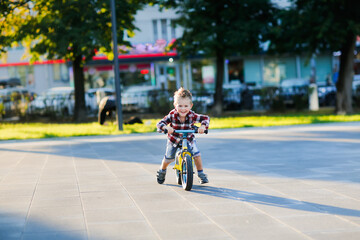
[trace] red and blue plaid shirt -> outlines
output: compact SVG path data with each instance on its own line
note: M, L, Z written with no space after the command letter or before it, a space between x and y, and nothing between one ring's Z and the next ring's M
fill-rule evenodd
M176 130L186 130L193 129L194 123L200 123L206 127L206 129L208 129L210 120L209 116L205 115L198 114L190 110L190 111L186 116L184 123L180 121L180 117L178 113L174 108L173 110L160 121L159 121L156 126L161 133L163 127L169 125L169 123L171 127ZM173 134L168 134L168 139L173 143L174 147L176 147L180 141L180 136L179 134L174 132ZM188 134L187 139L191 144L195 138L194 134Z

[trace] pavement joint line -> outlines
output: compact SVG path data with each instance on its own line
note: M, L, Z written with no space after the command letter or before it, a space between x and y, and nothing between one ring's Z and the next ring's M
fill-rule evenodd
M235 237L231 235L228 231L215 222L212 218L207 215L195 205L191 202L187 200L184 196L180 194L176 191L175 190L173 186L169 185L168 187L183 199L191 205L196 209L208 219L220 229L230 237L233 239L237 239ZM150 170L146 169L142 166L141 167L151 174Z
M77 184L77 188L79 193L80 200L82 211L83 218L85 226L87 239L89 239L89 232L88 223L87 225L85 210L83 202L82 195L80 189L79 182L79 178L77 168L75 161L75 157L74 157L70 143L67 144L69 144L72 155L72 161L75 172Z
M178 192L176 191L175 190L173 186L169 185L168 187L183 199L191 205L207 218L207 219L220 229L231 238L235 240L236 238L224 228L216 222L209 216L203 211L200 209L194 204ZM190 192L191 194L191 191Z
M323 189L330 192L337 194L344 197L349 198L356 201L360 202L360 200L344 194L339 192L337 192L333 190L329 189L325 187L322 187L322 189ZM317 187L314 185L309 183L302 180L300 180L302 183L310 186Z
M86 203L86 195L80 193L82 186L100 182L93 178L97 174L115 185L105 190L119 190L141 224L149 231L147 236L156 239L166 239L158 225L157 217L154 222L152 216L147 212L149 204L142 205L143 198L138 198L138 194L147 189L167 194L178 193L173 196L190 208L194 206L193 213L207 223L204 230L212 228L226 239L233 239L211 222L206 214L235 237L239 238L238 232L253 236L274 236L301 239L357 239L360 228L359 164L357 160L360 152L356 142L318 142L311 139L318 139L318 131L328 130L327 137L332 138L359 140L360 122L355 127L347 128L340 131L337 124L323 126L302 127L279 129L289 131L291 136L306 136L294 132L302 132L315 137L287 145L278 139L274 144L269 142L262 151L255 153L249 150L245 152L244 159L239 158L229 164L218 164L216 156L212 155L209 162L213 164L211 170L216 178L214 191L205 191L206 186L198 192L205 194L202 203L211 203L203 208L196 195L197 191L186 193L181 187L174 184L167 185L170 189L153 182L152 178L159 154L151 155L151 161L136 158L149 155L157 141L147 141L156 134L139 135L134 138L125 136L110 138L100 136L77 139L64 139L60 141L53 139L36 142L23 142L17 141L12 143L0 142L0 162L6 167L1 170L0 185L4 193L10 192L9 198L4 194L2 201L5 212L1 227L8 227L0 234L12 234L24 238L37 236L34 230L46 231L50 233L61 232L60 238L65 239L69 236L76 237L79 231L68 232L53 215L42 210L43 218L39 219L36 209L47 207L42 204L42 196L51 196L56 185L62 189L71 184L73 193L79 192L82 207L77 203L74 209L78 214L82 238L101 237L102 233L117 238L115 234L124 232L128 229L118 229L115 225L93 229L90 217L102 217L101 211L91 216ZM232 144L224 152L233 152L242 142L249 149L257 143L263 143L259 134L255 142L244 139L228 139ZM222 197L230 200L239 211L233 212L231 205L225 210L212 210L222 202L212 198ZM129 167L131 176L138 174L144 177L145 181L130 181L122 176L125 170L121 166ZM145 143L144 149L138 150L127 143L126 139L138 140ZM107 150L102 148L103 143L112 142L110 151L114 150L115 154L104 157ZM133 221L120 211L118 216L114 215L114 220ZM250 233L247 227L240 228L236 226L246 220L250 220ZM258 231L264 221L275 227L266 228L263 233ZM130 156L123 159L117 152L122 153L122 149L117 149L120 144ZM249 131L237 130L235 135L250 135ZM10 204L13 195L23 197L18 201ZM284 146L281 150L286 154L279 155L274 147ZM207 143L227 143L227 141L212 139ZM216 137L232 133L227 131L215 133ZM21 221L17 222L17 206L19 206ZM141 233L134 228L134 236L142 237ZM265 133L265 136L275 135L276 130ZM226 179L222 177L229 172L235 174ZM271 154L272 158L262 160L266 153ZM156 194L151 194L150 199L154 201L158 198ZM216 238L210 233L204 231L204 236ZM254 216L249 216L241 209L246 209ZM314 159L313 153L324 152ZM94 160L94 164L88 170L88 164ZM228 223L235 224L234 228L228 227ZM64 182L64 176L72 177ZM8 214L6 206L12 206ZM101 187L93 191L102 192ZM150 221L151 225L146 222L146 216ZM109 195L109 200L117 198ZM263 131L250 128L255 132ZM216 152L208 145L211 152ZM40 219L39 225L33 226ZM115 207L110 204L107 209ZM198 210L196 206L202 210L205 214ZM5 221L9 217L10 222Z
M313 239L301 231L283 222L279 219L270 215L254 206L250 205L255 208L259 211L270 217L287 226L295 231L300 233L304 235L310 239ZM321 214L327 214L335 217L339 219L347 222L353 224L351 225L359 226L360 224L357 224L352 222L347 219L334 214L331 214L324 212ZM288 195L276 189L274 189L258 182L255 180L251 180L255 182L254 183L271 190L279 193L283 195L288 196ZM294 197L296 198L290 196L292 200L293 199L296 200L305 204L307 203L303 201L298 198ZM311 186L315 186L307 183L302 180L299 180L302 182ZM324 188L322 189L329 190L325 188ZM316 208L316 206L312 206L314 207ZM317 208L317 209L322 210L318 208ZM249 204L251 203L246 203ZM334 193L336 193L335 191Z
M162 239L158 232L155 229L148 218L146 216L129 192L126 188L121 182L120 180L107 164L106 164L104 160L101 160L104 165L117 180L124 190L125 190L129 197L132 201L138 210L142 215L144 218L146 222L150 227L155 235L158 239ZM139 163L136 163L136 165L141 167L144 169Z
M353 225L358 227L360 226L360 222L358 223L351 221L348 219L342 217L338 215L331 214L331 215L336 217ZM338 192L331 190L325 187L323 187L321 188L332 193L339 194L337 195L343 196L345 197L359 202L360 200L356 199ZM305 184L309 185L310 186L316 186L314 185L313 185L302 180L299 180ZM300 199L299 201L301 201Z
M2 183L7 176L11 174L12 170L16 169L16 168L20 163L20 162L24 160L25 156L25 153L24 153L22 158L17 161L17 162L8 173L4 176L2 178L0 181L0 185Z
M35 185L34 191L31 198L29 206L25 220L25 223L22 231L21 232L21 237L20 237L22 240L25 232L26 225L27 225L30 214L31 208L33 203L34 197L35 196L37 187L38 187L39 181L44 171L46 165L49 159L50 154L47 154L41 170Z
M295 228L290 225L289 225L285 223L279 219L269 214L262 210L250 203L245 201L241 201L245 204L255 209L259 212L265 215L286 226L290 229L291 229L296 232L302 235L308 239L313 239L298 229ZM264 187L278 192L282 194L284 194L279 191L271 188L267 187L267 186L260 183L255 180L251 179L250 179L247 177L244 178L247 179L259 185ZM234 196L231 194L225 191L225 194L236 198L236 196Z

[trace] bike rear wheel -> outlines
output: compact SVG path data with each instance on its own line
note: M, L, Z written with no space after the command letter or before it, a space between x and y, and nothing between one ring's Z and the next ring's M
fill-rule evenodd
M181 172L180 171L176 169L175 172L176 170L176 180L178 185L182 185L181 174Z
M176 177L176 181L178 185L182 185L181 174L180 170L176 169L175 168ZM176 154L175 160L177 165L179 164L179 157L180 153L179 150Z
M181 169L181 178L182 186L184 190L190 191L193 185L193 167L192 160L191 156L187 155L186 155L182 162Z

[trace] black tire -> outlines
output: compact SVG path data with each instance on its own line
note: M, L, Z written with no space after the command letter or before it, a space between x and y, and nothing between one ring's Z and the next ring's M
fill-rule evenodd
M178 185L182 185L181 175L180 171L176 169L175 172L176 170L176 177L177 183Z
M190 191L193 185L193 169L192 160L190 156L188 155L186 155L185 160L184 158L182 164L181 169L182 167L181 176L182 186L184 190L189 191Z
M181 175L180 170L176 169L175 168L176 176L176 181L178 185L182 185ZM180 153L180 151L179 150L176 154L175 161L177 164L179 160L178 160Z

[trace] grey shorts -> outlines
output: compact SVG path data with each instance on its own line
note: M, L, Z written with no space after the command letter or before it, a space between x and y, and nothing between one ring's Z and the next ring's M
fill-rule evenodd
M170 160L175 159L176 150L178 149L178 146L176 147L173 146L173 143L168 140L167 143L165 157L165 159ZM188 143L188 148L191 152L194 158L195 157L200 156L200 152L197 146L196 141L195 139L194 139L192 144Z

